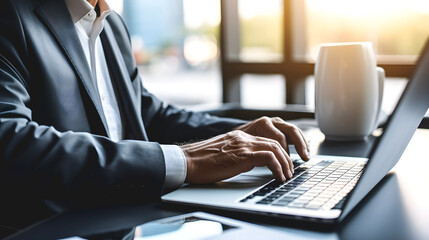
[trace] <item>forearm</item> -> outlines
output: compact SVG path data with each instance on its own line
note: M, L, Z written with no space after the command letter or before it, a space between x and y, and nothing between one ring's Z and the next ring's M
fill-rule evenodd
M6 119L2 118L0 128L0 145L2 149L0 159L0 184L3 189L23 191L38 195L42 198L57 199L70 199L83 196L88 200L101 199L108 200L109 197L139 197L146 196L155 198L160 196L164 182L165 169L162 151L158 143L135 141L123 141L115 143L104 137L92 135L87 133L59 132L52 127L40 126L33 122L28 122L22 119Z

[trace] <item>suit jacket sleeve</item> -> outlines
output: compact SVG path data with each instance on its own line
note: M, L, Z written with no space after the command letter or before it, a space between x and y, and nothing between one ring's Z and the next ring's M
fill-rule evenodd
M118 14L114 13L109 16L108 20L114 32L124 60L128 69L128 71L136 93L140 94L141 115L148 135L149 140L165 144L173 144L206 139L226 132L238 126L246 123L246 121L228 118L222 118L197 112L187 111L161 101L155 96L148 92L143 86L133 57L129 34L121 18Z
M66 131L60 132L51 126L41 125L32 120L31 99L31 90L28 83L33 80L31 74L31 56L26 47L27 40L19 14L14 5L14 1L0 1L0 187L3 193L14 194L24 194L30 198L35 197L45 199L66 199L87 204L91 202L100 203L108 202L115 199L146 199L159 197L163 188L165 173L165 166L162 152L158 143L128 140L115 143L104 137L91 134Z

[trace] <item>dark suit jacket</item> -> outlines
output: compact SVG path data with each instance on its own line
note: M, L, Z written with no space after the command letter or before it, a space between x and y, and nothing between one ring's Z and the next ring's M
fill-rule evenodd
M120 16L114 12L108 17L101 38L123 119L126 140L115 143L106 138L106 125L99 97L71 18L63 0L0 0L0 185L3 199L25 195L26 202L57 200L87 204L98 204L115 199L143 199L159 197L163 188L165 173L164 159L159 143L170 144L206 138L223 133L244 122L236 120L219 118L185 111L164 103L149 93L142 85L133 57L128 33Z

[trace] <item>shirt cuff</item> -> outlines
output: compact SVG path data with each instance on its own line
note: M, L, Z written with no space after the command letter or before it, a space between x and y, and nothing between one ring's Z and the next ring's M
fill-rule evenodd
M175 145L160 145L163 152L164 157L165 161L165 167L166 173L165 180L164 189L172 189L180 187L185 181L186 175L187 174L186 159L184 154L180 147Z

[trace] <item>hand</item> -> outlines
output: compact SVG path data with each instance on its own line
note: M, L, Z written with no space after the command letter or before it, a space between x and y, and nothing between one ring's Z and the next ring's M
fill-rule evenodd
M277 117L273 118L263 117L258 119L247 124L241 126L235 129L243 131L251 135L263 137L277 141L285 150L289 154L288 144L294 144L297 152L303 160L309 160L310 156L308 144L301 130L294 125L288 123Z
M293 164L288 154L279 142L275 140L259 136L253 136L240 130L236 130L204 141L181 146L186 158L187 164L187 171L186 182L191 183L197 183L197 184L214 182L229 178L244 172L250 171L257 166L268 166L276 180L284 182L286 178L291 178L293 173Z

